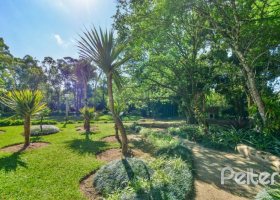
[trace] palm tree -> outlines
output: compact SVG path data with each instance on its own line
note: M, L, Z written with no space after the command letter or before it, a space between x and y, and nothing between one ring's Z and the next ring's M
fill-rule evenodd
M41 91L22 90L20 91L14 90L16 91L12 91L8 92L5 96L0 97L0 102L16 112L16 114L24 119L24 134L25 140L24 147L25 147L29 146L30 142L30 134L31 118L32 116L37 114L41 111L46 108L46 104L42 103L43 97L43 95Z
M124 51L124 45L117 43L114 39L113 35L113 31L106 31L108 30L102 31L100 27L99 33L94 26L92 30L86 30L80 38L78 42L79 53L82 58L93 62L95 66L99 67L106 75L107 79L108 94L109 100L109 107L116 125L120 131L121 135L122 143L122 153L125 157L128 152L128 142L126 132L122 122L120 118L116 113L114 107L113 86L112 88L113 80L117 86L120 86L120 74L118 70L121 65L128 61L128 58L121 58L121 55Z

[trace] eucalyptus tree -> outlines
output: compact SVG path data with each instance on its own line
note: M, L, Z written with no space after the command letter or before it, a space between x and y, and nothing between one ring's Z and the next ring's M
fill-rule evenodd
M114 106L113 85L113 81L117 86L121 87L121 78L119 70L121 66L129 60L128 57L123 57L122 53L124 52L125 46L117 42L114 38L112 30L108 31L107 30L103 31L100 27L99 32L94 26L91 30L87 30L80 36L80 40L78 42L79 53L82 58L91 62L96 66L100 68L106 75L107 79L108 94L109 100L109 107L112 114L114 120L121 134L122 144L122 152L124 156L128 154L128 141L125 129L120 117L116 114Z
M93 115L94 111L92 107L92 109L88 108L88 82L96 76L95 70L97 69L94 67L88 62L84 60L80 60L75 64L74 71L75 77L78 82L79 82L81 86L82 84L83 92L84 107L79 111L83 114L84 118L84 128L88 133L90 130L90 119L92 118L91 115Z
M0 97L0 102L2 103L14 111L15 111L16 114L24 119L24 135L25 139L24 146L25 147L29 146L30 142L30 135L31 117L39 113L43 110L44 110L46 106L43 102L43 96L41 91L22 90L18 91L14 90L16 91L11 91L4 95Z

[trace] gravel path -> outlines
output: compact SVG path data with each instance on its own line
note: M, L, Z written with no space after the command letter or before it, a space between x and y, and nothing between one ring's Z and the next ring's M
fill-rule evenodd
M221 169L224 167L229 166L233 168L235 172L246 172L248 168L253 168L257 172L271 171L271 169L262 165L258 164L243 157L239 154L229 153L212 150L201 146L195 143L188 141L184 141L185 143L193 152L194 166L196 177L195 185L196 191L196 200L239 200L254 199L255 195L262 189L262 185L239 185L233 180L227 180L223 186L221 183Z

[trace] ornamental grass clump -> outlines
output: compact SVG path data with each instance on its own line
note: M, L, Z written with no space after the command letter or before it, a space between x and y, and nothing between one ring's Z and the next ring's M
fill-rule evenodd
M43 126L39 125L41 126L32 126L31 129L31 136L40 136L52 134L57 133L60 131L59 128L53 125L41 125Z

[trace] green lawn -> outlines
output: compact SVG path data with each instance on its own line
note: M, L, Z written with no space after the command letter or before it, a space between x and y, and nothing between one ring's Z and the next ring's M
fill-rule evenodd
M78 133L75 129L76 124L70 124L59 133L51 135L33 139L52 143L50 145L38 149L30 150L20 153L8 153L0 152L0 199L18 199L22 200L39 199L85 199L79 188L79 180L91 171L100 167L103 163L96 160L95 153L102 150L118 146L117 144L102 142L100 138L113 134L113 123L105 123L103 124L98 124L99 132L90 135L89 138L82 134ZM23 130L21 126L14 126L12 127L1 127L0 130L6 130L6 133L0 135L0 148L9 145L23 142L23 138L21 134Z

